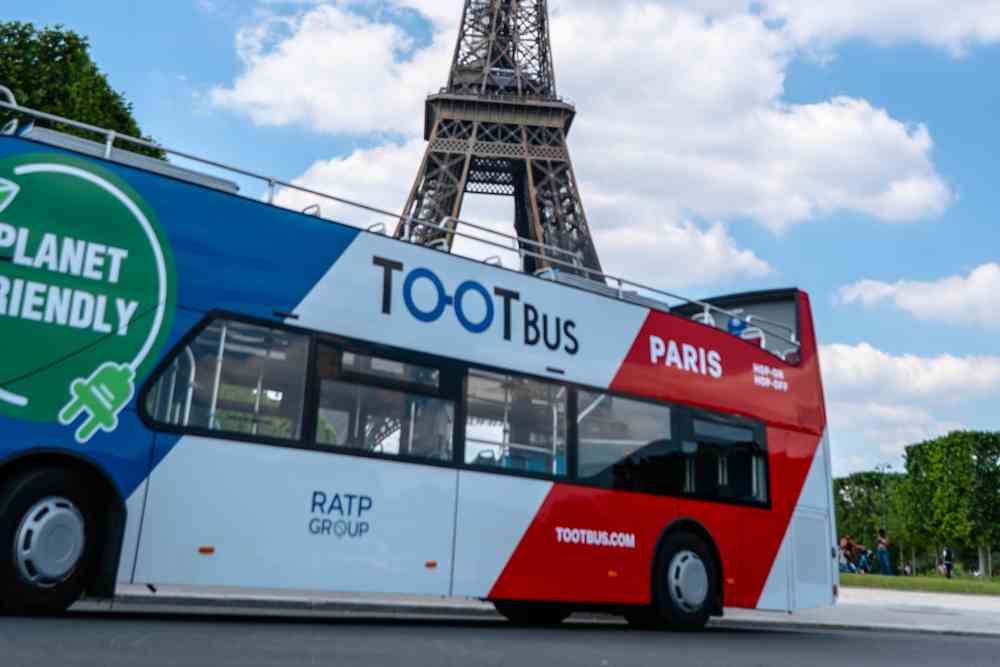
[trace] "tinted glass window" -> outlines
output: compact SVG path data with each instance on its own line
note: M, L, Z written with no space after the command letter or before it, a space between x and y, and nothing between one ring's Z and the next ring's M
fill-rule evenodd
M317 357L317 372L320 382L316 434L317 444L349 448L366 452L410 456L443 461L451 461L454 424L454 404L450 401L417 391L400 390L391 385L400 382L436 388L439 370L414 366L391 360L348 352L329 345L321 345Z
M469 372L467 388L467 411L465 458L469 464L562 475L566 475L566 421L568 392L565 386L520 377L474 370Z
M309 340L306 336L235 321L217 320L204 329L190 345L186 347L162 373L147 395L146 409L151 419L164 424L238 434L297 440L301 435L306 370Z
M753 429L725 423L695 418L693 422L693 441L687 444L694 454L690 459L685 491L701 497L743 501L766 502L768 498L766 452Z
M649 403L580 389L578 393L578 477L583 481L614 489L670 495L680 494L683 490L685 467L683 454L672 439L671 408L666 405Z

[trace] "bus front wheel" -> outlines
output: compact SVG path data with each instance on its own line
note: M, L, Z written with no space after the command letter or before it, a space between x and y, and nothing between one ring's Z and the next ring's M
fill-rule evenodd
M8 613L27 614L57 613L65 610L80 598L86 587L94 559L96 538L96 522L87 489L80 477L67 470L56 468L43 468L25 472L5 481L0 496L0 610Z
M501 601L494 601L494 606L499 613L511 622L517 625L528 626L549 626L561 624L570 614L571 612L559 606L540 603Z

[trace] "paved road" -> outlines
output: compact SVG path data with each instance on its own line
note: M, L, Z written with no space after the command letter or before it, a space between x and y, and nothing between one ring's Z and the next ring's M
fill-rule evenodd
M485 665L607 667L774 665L859 666L996 665L1000 651L1000 640L898 633L744 629L738 628L714 629L693 635L634 631L617 622L571 622L557 629L518 629L499 621L320 618L315 615L224 615L159 612L155 614L108 612L75 613L58 619L0 619L0 666L86 666L207 665L253 667L268 665L407 666Z

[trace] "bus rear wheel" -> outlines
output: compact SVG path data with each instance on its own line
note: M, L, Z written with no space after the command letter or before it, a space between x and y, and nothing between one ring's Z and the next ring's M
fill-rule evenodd
M96 540L96 524L87 489L80 477L67 470L55 468L44 468L25 472L4 482L5 489L0 493L0 611L17 614L45 614L62 612L79 599L86 588L94 559Z
M689 532L682 531L669 534L663 543L657 556L653 581L653 604L651 610L667 628L690 631L703 629L708 621L718 595L718 564L704 540Z
M562 607L543 603L499 601L493 603L498 612L512 623L523 626L552 626L560 624L570 615L570 611Z

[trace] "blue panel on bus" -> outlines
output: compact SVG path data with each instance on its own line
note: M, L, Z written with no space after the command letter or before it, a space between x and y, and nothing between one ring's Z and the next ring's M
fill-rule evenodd
M223 308L245 314L271 318L275 310L289 313L332 266L360 232L350 226L320 221L315 217L271 206L264 203L106 161L93 160L102 167L118 175L137 191L155 212L172 248L176 266L178 305L204 311ZM71 153L22 139L4 138L0 143L0 158L22 154Z
M49 358L11 365L0 380L8 398L24 403L24 417L8 405L8 417L0 413L0 461L29 450L64 450L94 462L109 473L127 498L178 439L163 435L153 459L152 434L138 419L134 398L156 364L210 310L219 309L273 320L293 311L358 236L357 229L186 182L13 137L0 137L0 157L8 166L8 180L0 183L1 211L16 197L33 203L35 214L9 207L3 215L10 229L24 228L33 241L18 246L18 252L32 252L36 261L26 269L23 257L8 280L30 272L29 279L58 285L66 269L53 270L57 260L43 259L37 243L48 226L44 220L64 218L61 235L74 248L74 236L106 256L104 266L159 266L169 285L165 307L154 307L128 310L129 302L112 291L87 324L95 332L110 332L76 345L71 327L64 327L51 336L52 341L63 334L70 344L50 349ZM75 175L92 184L100 181L105 192L114 191L139 221L145 214L147 235L163 248L156 263L124 245L130 230L103 216L100 208L74 210L85 199L73 199L63 217L59 207L61 193L82 190L27 190L25 183L55 182L30 174L44 171ZM69 398L70 378L81 378L92 390L100 379L106 389L129 374L126 365L131 359L135 391L130 402L126 392L102 422L110 425L117 414L118 426L85 428L99 419L77 407L70 426L61 425L54 416ZM147 345L132 344L110 318L118 314L134 329L152 329ZM105 273L103 282L95 277L92 295L116 282ZM47 339L24 338L35 346L31 353L49 350ZM84 368L67 370L81 356L99 357ZM50 375L60 392L37 390ZM57 394L58 403L46 413L42 404ZM100 240L87 239L88 231L75 226L78 219ZM117 257L107 251L122 237ZM11 318L8 326L23 326Z

